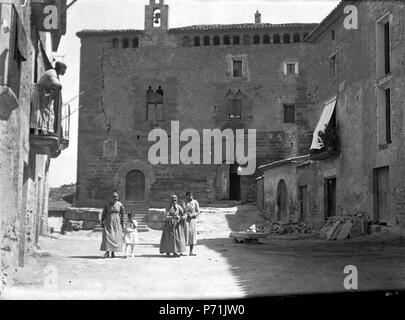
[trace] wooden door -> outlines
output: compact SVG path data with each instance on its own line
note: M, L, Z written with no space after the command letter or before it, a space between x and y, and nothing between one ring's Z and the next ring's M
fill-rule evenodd
M216 186L217 200L227 200L229 197L229 166L225 164L221 164L217 169L217 177Z
M375 203L374 218L375 222L390 222L391 217L390 208L390 187L389 170L389 166L383 167L374 170L375 175L374 182L374 200L375 198L374 205Z
M140 171L139 170L136 170L129 172L126 178L126 198L124 198L128 201L144 201L145 199L145 178L144 174Z

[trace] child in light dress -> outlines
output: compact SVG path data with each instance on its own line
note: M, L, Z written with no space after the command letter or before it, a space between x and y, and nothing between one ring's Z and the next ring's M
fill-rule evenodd
M126 247L125 251L126 257L130 257L128 256L134 257L135 253L135 245L138 241L138 234L137 229L138 225L137 221L133 218L130 218L127 222L124 231L124 240Z

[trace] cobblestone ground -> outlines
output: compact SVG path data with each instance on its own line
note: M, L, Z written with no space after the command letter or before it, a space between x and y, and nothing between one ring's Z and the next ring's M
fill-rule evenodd
M230 230L243 230L251 224L261 220L252 207L240 206L237 212L221 209L215 212L203 214L199 244L196 249L197 257L185 256L178 258L167 257L159 254L160 231L152 231L140 234L140 242L136 247L136 257L126 259L121 256L111 259L104 259L99 249L101 234L84 231L54 238L42 238L40 244L41 250L30 256L26 267L18 273L14 280L14 286L6 290L4 298L9 299L185 299L240 298L254 296L333 292L344 291L343 282L346 275L343 272L345 265L355 265L358 270L358 290L396 289L405 288L405 240L401 238L386 238L370 236L360 240L328 241L317 239L315 235L297 235L279 236L264 240L259 244L242 244L233 242L228 238Z

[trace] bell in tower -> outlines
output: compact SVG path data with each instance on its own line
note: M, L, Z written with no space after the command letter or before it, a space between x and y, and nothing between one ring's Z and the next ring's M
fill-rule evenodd
M150 4L145 6L145 31L156 31L161 30L168 31L168 14L169 6L164 4L164 0L150 0Z

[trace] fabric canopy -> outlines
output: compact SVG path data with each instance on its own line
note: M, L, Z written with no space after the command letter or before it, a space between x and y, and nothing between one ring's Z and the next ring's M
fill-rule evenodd
M320 132L324 131L328 124L330 120L335 109L336 104L337 102L335 97L326 104L324 108L320 118L313 134L313 137L311 146L311 150L319 150L323 147L323 143L319 136L319 132Z

